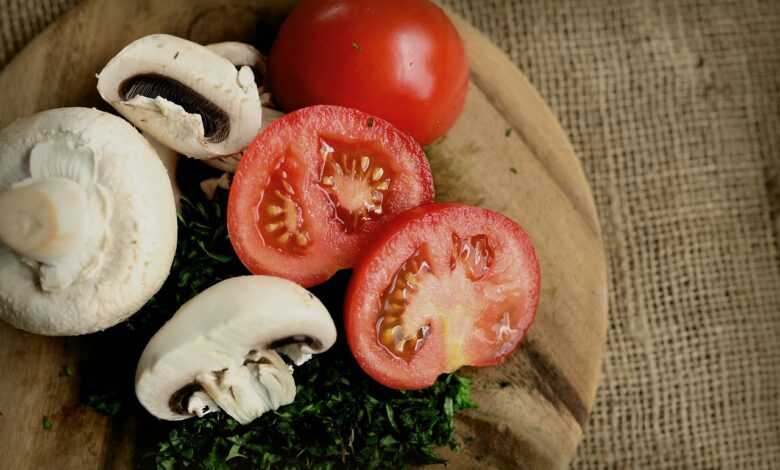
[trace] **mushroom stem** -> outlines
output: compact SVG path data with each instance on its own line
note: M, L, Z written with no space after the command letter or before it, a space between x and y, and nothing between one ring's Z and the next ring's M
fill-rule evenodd
M203 389L207 397L198 392L192 394L187 404L188 411L199 416L198 411L202 411L203 405L215 404L241 424L246 424L268 411L276 409L294 401L296 390L292 372L281 357L275 351L252 351L242 366L199 374L195 380Z
M25 257L43 263L52 264L62 260L82 245L85 239L87 203L87 197L82 187L74 181L58 177L52 177L26 184L21 184L0 193L0 241L12 250Z

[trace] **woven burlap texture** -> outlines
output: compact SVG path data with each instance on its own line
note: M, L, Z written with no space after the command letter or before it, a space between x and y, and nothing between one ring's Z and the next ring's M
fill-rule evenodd
M608 1L515 1L445 0L507 52L541 92L560 119L584 165L600 214L610 271L610 325L602 386L574 468L589 469L616 468L751 468L778 468L780 457L780 263L777 220L780 151L780 3L771 0ZM0 0L0 67L30 39L71 4L72 0Z

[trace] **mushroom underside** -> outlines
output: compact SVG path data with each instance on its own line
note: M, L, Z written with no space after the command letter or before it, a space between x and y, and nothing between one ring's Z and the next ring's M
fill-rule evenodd
M139 95L152 99L159 97L179 105L188 113L200 115L203 123L204 135L209 142L216 143L224 141L230 133L230 119L225 111L208 99L191 88L172 78L157 74L139 74L128 78L122 82L119 88L119 95L123 101L128 101Z
M294 400L296 389L293 376L293 367L284 360L280 354L287 356L290 361L298 366L310 358L312 353L321 349L321 342L309 337L296 336L275 341L265 349L251 349L240 365L199 373L192 382L185 385L173 394L169 401L169 408L176 414L202 417L210 413L222 410L242 424L246 424L267 412L288 404Z

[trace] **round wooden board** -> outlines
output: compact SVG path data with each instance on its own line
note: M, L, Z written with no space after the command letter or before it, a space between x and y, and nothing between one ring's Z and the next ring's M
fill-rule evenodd
M543 272L542 292L537 319L522 347L500 367L466 371L474 377L474 397L480 408L458 417L457 432L469 442L460 453L447 453L453 468L562 468L568 465L582 436L599 381L607 324L606 268L597 214L582 168L557 120L526 78L500 51L465 21L453 15L454 21L464 39L471 63L471 84L464 114L446 138L434 146L430 156L439 200L463 202L498 210L524 225L537 247ZM20 117L53 107L98 105L95 75L113 54L135 38L159 31L182 36L204 43L233 39L267 44L280 21L295 2L280 0L133 1L115 0L89 0L81 3L36 39L0 74L0 128ZM0 384L0 460L5 468L35 469L53 466L63 469L131 468L133 422L114 422L78 404L78 384L74 377L61 376L63 366L77 363L81 340L32 336L0 323L0 364L4 377ZM43 430L42 416L50 416L55 427Z

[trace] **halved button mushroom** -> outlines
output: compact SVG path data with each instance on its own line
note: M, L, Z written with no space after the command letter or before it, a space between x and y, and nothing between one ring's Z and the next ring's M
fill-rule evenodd
M169 273L175 251L177 226L173 194L165 169L148 142L127 122L110 114L87 108L62 108L48 111L17 121L0 132L0 318L21 329L45 335L75 335L89 333L112 326L132 315L159 289Z
M167 146L187 156L205 159L233 154L245 148L258 132L262 122L260 99L252 70L248 65L237 68L227 59L199 44L170 35L156 34L135 40L112 58L99 75L97 88L101 96L131 122Z
M302 364L314 354L327 351L336 341L336 328L327 310L315 296L291 281L270 276L244 276L225 280L209 288L182 306L148 343L139 361L136 374L136 394L140 402L153 415L164 420L180 420L203 415L221 409L242 424L246 424L266 412L292 402L296 396L292 370L278 353L285 355L296 365Z
M270 123L282 117L284 113L271 107L270 93L266 93L262 88L262 82L266 71L265 66L266 60L258 50L249 44L237 42L223 42L208 45L207 48L226 58L237 67L248 66L252 68L261 93L262 115L262 122L261 131L267 127ZM234 154L211 159L204 161L209 165L226 172L234 173L239 165L243 150Z

